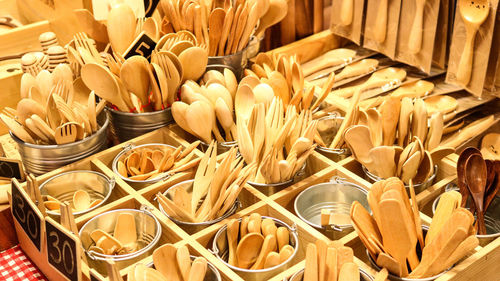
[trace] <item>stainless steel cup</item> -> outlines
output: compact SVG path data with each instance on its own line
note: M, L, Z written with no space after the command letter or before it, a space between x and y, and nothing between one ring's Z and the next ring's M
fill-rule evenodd
M209 226L225 219L234 214L237 210L240 204L238 200L236 200L232 207L222 216L213 220L209 221L196 223L188 222L181 221L173 217L169 214L163 208L161 204L159 204L159 208L161 212L187 232L188 234L192 234L196 233ZM176 190L181 188L185 190L189 194L193 193L192 192L194 180L188 180L176 184L167 189L163 194L168 198L172 200Z
M156 245L160 238L162 232L161 225L154 215L150 212L146 206L142 206L141 210L131 209L121 209L109 211L101 214L93 218L83 225L79 232L79 234L84 250L88 257L89 266L95 269L100 273L105 276L107 275L106 264L106 260L110 259L114 261L118 270L124 269L128 266L137 262L152 254ZM131 231L136 231L138 240L139 250L130 254L120 255L109 255L101 254L88 249L95 244L90 237L90 233L96 229L100 229L110 234L113 234L114 228L118 215L122 213L129 213L134 215L136 225L136 229L131 229Z
M144 134L166 126L174 122L170 108L159 111L140 113L132 113L117 111L110 108L106 108L109 113L113 129L116 136L120 142L124 142Z
M354 230L350 219L350 209L353 202L356 201L360 202L363 207L370 211L370 208L367 199L367 191L359 186L349 182L334 178L332 181L311 186L300 193L296 198L294 204L295 212L297 216L310 225L323 233L333 240L338 240ZM321 226L321 209L329 209L335 214L339 216L339 223L326 226Z
M227 225L224 225L215 235L212 246L212 253L227 266L247 281L254 281L267 280L273 276L284 271L291 266L291 262L297 253L299 247L299 243L297 231L295 227L291 227L287 224L275 218L264 216L262 216L262 219L269 218L273 220L278 227L284 226L289 230L290 236L290 245L295 248L292 256L287 260L275 267L257 270L242 269L229 264L227 262L229 254L227 237L226 235ZM239 219L240 223L241 219Z
M10 135L17 144L20 155L24 166L27 172L37 175L44 174L56 169L77 161L88 157L106 148L109 121L106 113L101 113L97 119L100 126L97 132L86 138L77 142L60 145L41 145L26 143L18 138L10 131Z
M74 211L72 215L77 216L89 212L105 204L111 194L115 184L115 180L101 173L88 170L78 170L76 171L71 171L59 174L50 178L40 185L40 191L41 195L49 195L63 202L67 201L72 202L73 194L78 190L84 190L90 195L91 202L97 199L103 200L100 203L93 207L82 211ZM59 212L47 210L47 214L56 217L60 216Z

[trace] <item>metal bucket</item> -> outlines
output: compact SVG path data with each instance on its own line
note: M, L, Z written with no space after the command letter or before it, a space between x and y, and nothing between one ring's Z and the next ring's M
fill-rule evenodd
M246 54L247 48L233 54L225 56L214 56L208 57L207 70L213 69L228 68L232 70L238 80L240 78L247 64L247 59Z
M142 187L159 181L169 176L158 177L158 178L140 181L130 179L121 175L118 171L117 165L120 160L123 160L135 150L142 148L152 148L150 149L159 148L170 148L173 152L176 148L170 145L158 143L145 144L137 146L131 143L126 145L121 152L117 154L113 160L112 164L112 168L113 172L117 175L123 180L135 187Z
M118 270L123 269L130 265L142 260L146 257L152 255L155 246L158 242L160 238L162 230L159 222L154 215L150 212L146 206L142 206L141 210L131 209L121 209L109 211L99 215L93 218L83 225L79 232L79 234L84 250L89 258L88 261L90 267L95 269L102 275L107 275L106 260L110 259L114 261ZM117 218L120 213L130 213L134 215L136 224L136 229L139 247L143 247L137 251L129 254L121 255L108 255L97 253L88 249L95 244L90 237L90 233L96 229L100 229L112 235Z
M204 277L203 281L222 281L221 275L220 274L216 267L214 265L207 261L207 270ZM190 257L192 262L193 261L198 257L192 255ZM155 268L153 262L152 262L147 266L150 267Z
M97 199L101 199L102 202L91 208L78 212L74 211L72 215L77 216L89 212L103 205L107 201L111 194L115 184L115 180L112 178L110 179L105 175L101 173L89 170L78 170L59 174L50 178L40 186L40 191L41 195L49 195L57 199L62 202L72 202L74 193L78 190L84 190L90 195L91 202ZM47 214L54 217L60 216L60 213L55 211L46 210Z
M438 167L436 164L434 167L434 173L428 178L426 182L417 184L414 184L414 189L416 194L417 194L428 188L433 184L435 179L437 175ZM365 174L365 179L367 179L370 183L374 183L379 181L384 180L384 179L377 176L372 173L365 168L367 167L362 166L362 168ZM409 191L409 185L405 184L405 188Z
M488 208L484 216L485 220L485 224L487 233L486 235L475 235L478 239L481 246L485 246L500 236L500 197L496 196ZM434 201L432 205L432 212L434 216L441 195L439 195ZM454 190L459 192L459 189L453 184L451 184L446 187L446 191ZM472 204L470 197L467 204Z
M292 261L298 251L299 245L299 241L296 227L291 227L282 221L272 217L262 216L262 219L271 218L279 228L281 226L288 228L290 235L290 245L295 248L293 254L284 262L274 267L265 269L255 270L244 269L236 267L227 263L228 255L229 255L227 237L226 235L227 225L222 226L215 235L213 240L212 249L213 254L227 266L246 281L254 281L267 280L290 267ZM241 223L241 218L239 220Z
M10 135L17 144L20 155L25 168L28 173L32 173L36 175L44 174L61 167L88 157L106 148L107 140L107 136L109 121L105 113L101 113L97 119L100 126L99 130L90 136L80 141L61 145L41 145L26 143L19 139L10 131Z
M350 209L353 202L357 201L361 203L363 207L370 211L370 208L367 199L367 191L359 186L349 182L334 178L332 182L323 183L311 186L300 193L296 198L294 202L294 210L298 217L323 233L332 240L338 240L354 230L350 219ZM339 220L339 224L334 224L326 226L321 226L321 209L330 209L336 214L340 214Z
M303 269L297 272L288 279L288 281L303 281L304 269ZM362 269L361 268L359 269L360 275L360 280L363 281L373 281L374 279L367 273Z
M174 122L170 108L159 111L140 113L132 113L117 111L110 108L106 108L110 115L112 126L116 136L120 142L124 142L147 133L166 126L169 124Z
M334 113L318 119L318 131L322 139L328 144L332 142L334 138L344 119L344 117L341 117L340 114ZM351 155L351 151L346 147L339 149L332 149L328 147L318 146L317 145L316 150L317 151L328 158L336 162L338 162L346 158Z
M189 234L194 234L211 225L221 221L227 218L235 213L240 205L238 200L236 200L232 207L222 216L214 220L204 222L194 223L181 221L169 215L163 208L161 204L159 204L159 210L171 220L178 225ZM175 190L179 188L183 188L188 194L191 194L193 186L194 180L188 180L176 184L167 189L163 194L169 199L173 200L173 195Z
M304 163L303 167L297 171L297 172L292 178L287 181L279 183L268 184L251 182L252 181L247 181L248 184L255 188L259 191L263 193L264 195L269 196L282 190L290 186L296 182L300 181L305 174L305 169L306 163Z

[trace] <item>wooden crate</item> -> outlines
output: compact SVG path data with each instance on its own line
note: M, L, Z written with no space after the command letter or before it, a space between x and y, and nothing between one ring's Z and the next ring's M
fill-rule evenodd
M111 169L111 161L128 143L141 144L157 142L185 146L188 142L175 133L183 134L177 125L152 132L104 151L91 157L41 176L37 179L42 182L54 175L71 170L88 169L100 172L116 179L116 185L109 200L106 204L91 212L75 218L78 228L97 215L110 210L122 208L138 208L148 206L161 223L162 233L158 247L167 242L179 245L188 245L192 254L203 256L217 268L224 280L245 280L210 253L214 235L228 220L211 225L196 233L188 233L161 213L157 204L153 199L155 194L166 189L177 182L194 177L192 173L153 184L143 188L134 187L116 177ZM305 251L307 244L319 239L329 239L325 234L312 227L297 217L293 208L295 197L302 191L311 185L329 181L333 176L356 184L365 189L369 189L371 184L365 180L361 167L351 156L337 163L315 151L308 160L304 179L268 197L247 184L239 196L241 206L231 218L236 218L255 212L277 218L290 225L295 225L298 231L299 243L298 252L288 269L270 278L270 280L277 281L290 276L304 267ZM477 247L472 255L437 280L470 280L477 272L481 272L482 280L498 280L496 273L496 266L500 260L500 238L483 247ZM418 195L417 199L421 207L425 207L444 191L445 186L455 180L456 163L448 158L440 162L436 180L432 186ZM355 255L355 262L370 274L376 273L368 263L364 246L354 231L340 239L347 245L353 248ZM23 249L27 249L27 254L36 262L41 259L33 258L29 247L25 247L26 239L20 239ZM421 215L424 223L430 223L426 208ZM153 257L149 256L140 262L150 263ZM38 264L45 273L50 267ZM120 273L125 277L129 268L125 268ZM94 275L99 279L107 279L93 271Z

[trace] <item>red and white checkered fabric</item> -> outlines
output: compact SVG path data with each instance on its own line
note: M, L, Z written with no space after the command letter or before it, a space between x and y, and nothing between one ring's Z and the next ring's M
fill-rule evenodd
M27 257L21 249L19 245L18 245L10 249L0 252L0 280L5 281L48 281L45 277Z

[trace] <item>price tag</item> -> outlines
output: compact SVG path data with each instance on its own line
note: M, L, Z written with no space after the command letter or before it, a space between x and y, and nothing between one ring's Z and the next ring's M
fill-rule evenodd
M48 216L45 222L46 232L47 250L48 262L65 277L69 280L73 281L78 280L78 281L82 280L81 271L81 252L80 241L78 237L64 228Z
M11 207L12 215L20 225L29 238L39 251L41 250L41 239L43 231L43 221L44 219L41 213L20 185L18 181L14 179L12 182L12 203Z
M4 157L0 157L0 179L9 180L12 178L15 178L22 181L25 179L25 176L22 163L20 160L14 159L9 159Z
M144 4L145 16L147 17L151 17L156 8L159 3L159 0L144 0Z
M125 52L123 56L126 59L136 55L142 56L148 59L151 55L152 52L156 46L156 42L151 38L143 32L141 32L136 38L130 46Z

